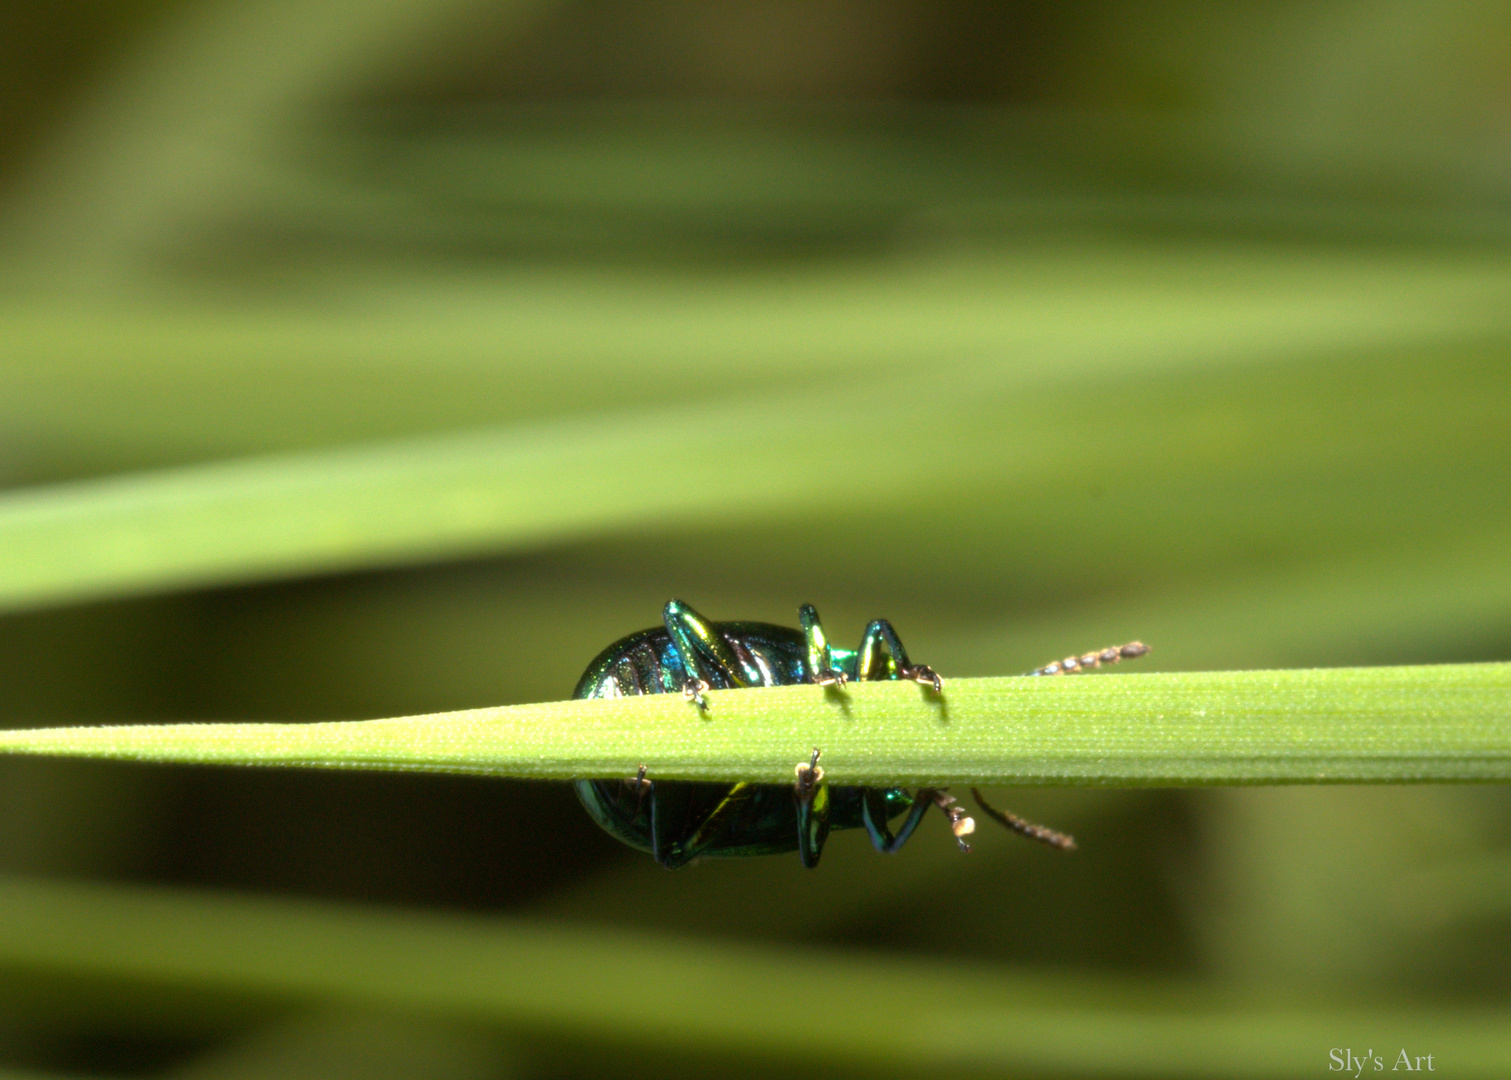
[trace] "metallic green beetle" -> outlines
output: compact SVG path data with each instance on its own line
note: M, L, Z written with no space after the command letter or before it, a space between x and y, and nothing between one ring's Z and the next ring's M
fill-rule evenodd
M945 790L830 786L824 783L818 748L808 760L797 763L794 786L742 782L733 784L650 780L644 765L632 779L576 780L576 793L594 820L617 839L648 852L664 867L677 868L700 856L745 856L797 850L804 867L815 867L830 829L864 827L878 851L893 853L907 841L931 804L943 810L963 851L974 822ZM608 698L651 693L680 693L701 708L706 690L811 683L840 686L851 680L912 680L942 693L942 679L929 667L912 663L889 621L871 621L856 652L830 647L813 605L799 608L801 630L754 622L712 623L678 599L664 606L663 625L631 634L605 649L587 668L574 693L574 698ZM1136 643L1053 663L1030 674L1039 675L1066 673L1140 655L1148 649ZM1060 848L1074 848L1072 838L992 808L975 795L985 812L1015 832ZM895 832L889 823L906 814Z

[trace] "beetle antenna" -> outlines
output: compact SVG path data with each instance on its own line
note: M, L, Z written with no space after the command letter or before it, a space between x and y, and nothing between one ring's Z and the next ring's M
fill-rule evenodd
M1077 846L1072 836L1056 831L1045 826L1030 822L1009 812L996 809L988 804L977 789L973 787L972 794L981 809L1008 829L1023 836L1062 850L1076 850Z
M975 821L968 816L955 798L943 790L934 790L929 793L933 801L947 817L952 832L962 852L969 854L971 847L964 838L975 831Z
M1106 648L1098 652L1091 652L1077 656L1072 656L1050 663L1026 674L1033 676L1071 674L1108 664L1114 664L1126 659L1133 659L1144 655L1151 651L1149 646L1136 641L1119 646Z

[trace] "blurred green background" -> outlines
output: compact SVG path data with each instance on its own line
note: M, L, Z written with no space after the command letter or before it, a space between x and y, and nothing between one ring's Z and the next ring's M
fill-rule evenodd
M880 615L945 676L1017 673L1069 652L1141 637L1161 670L1505 660L1511 649L1511 9L1481 0L1232 4L946 0L657 2L14 0L0 12L0 545L51 513L63 524L0 573L0 708L13 726L170 720L363 718L565 697L590 657L680 595L714 618L789 622L811 601L842 645ZM1429 1054L1443 1075L1507 1076L1511 1054L1511 800L1503 787L998 792L1001 802L1080 838L1071 858L989 832L962 858L936 819L896 858L838 834L814 874L791 858L704 863L671 875L595 830L564 786L424 776L218 770L10 760L0 773L0 1076L557 1076L720 1075L1309 1076L1329 1072L1331 1051Z

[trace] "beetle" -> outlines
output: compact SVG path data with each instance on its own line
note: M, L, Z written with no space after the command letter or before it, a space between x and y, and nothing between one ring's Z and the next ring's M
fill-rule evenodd
M625 843L648 852L663 866L674 870L701 856L742 856L797 851L803 867L815 867L831 829L865 828L877 851L894 853L908 840L931 805L941 808L962 851L975 823L946 790L827 786L816 747L809 758L796 764L794 785L652 780L643 764L633 778L576 780L574 789L587 811L602 828ZM662 625L634 633L608 646L588 665L572 696L583 699L680 692L694 707L705 708L705 690L809 683L840 688L849 681L894 680L918 682L936 694L942 693L942 679L932 668L912 662L891 624L883 618L870 622L856 651L831 647L812 604L799 607L800 629L755 622L714 623L675 598L665 605ZM1051 663L1029 675L1068 674L1143 655L1148 648L1137 642ZM991 807L972 789L983 811L1012 831L1062 849L1074 849L1073 838Z

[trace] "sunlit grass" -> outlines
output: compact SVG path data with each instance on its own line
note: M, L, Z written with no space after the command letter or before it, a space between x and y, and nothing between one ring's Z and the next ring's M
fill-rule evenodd
M1109 785L1383 781L1511 780L1511 664L1424 667L1053 678L952 679L943 695L908 684L854 683L841 690L806 687L710 692L703 710L674 694L521 706L390 720L316 724L213 724L43 729L0 736L2 751L188 763L406 769L481 773L527 779L630 776L643 764L665 779L790 783L793 766L816 745L831 783L880 785L1072 783Z

